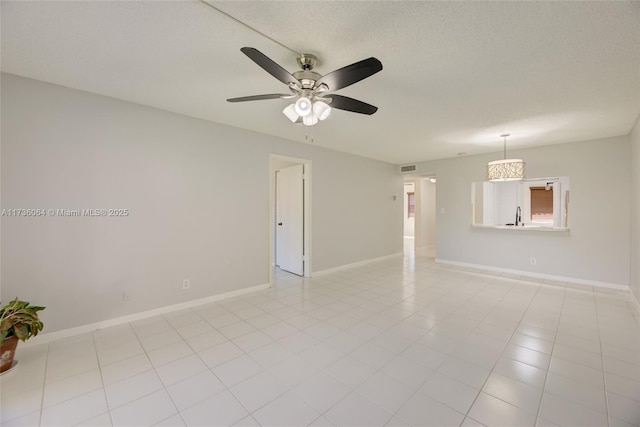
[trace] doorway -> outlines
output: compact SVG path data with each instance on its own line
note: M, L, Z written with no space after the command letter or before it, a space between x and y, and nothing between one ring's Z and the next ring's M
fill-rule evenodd
M420 176L410 176L405 178L404 185L404 226L403 230L404 248L405 255L426 256L429 258L435 258L436 252L436 185L437 181L435 175L422 175Z
M405 180L404 185L403 200L404 208L403 217L404 215L403 232L404 254L414 254L416 245L415 242L415 213L416 215L415 206L416 199L415 194L415 189L416 185L414 180Z
M311 238L310 234L311 226L311 161L307 160L271 154L270 159L270 253L269 259L270 265L270 282L273 283L274 268L300 276L310 277L311 267Z

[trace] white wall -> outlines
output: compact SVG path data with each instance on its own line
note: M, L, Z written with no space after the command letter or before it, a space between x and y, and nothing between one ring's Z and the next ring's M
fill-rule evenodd
M402 193L402 180L393 165L247 131L10 75L2 74L2 123L1 208L128 208L131 214L124 218L52 217L2 217L1 285L3 302L16 296L47 307L42 316L49 332L266 283L269 279L269 153L313 160L313 267L317 271L402 252L402 205L391 197ZM180 285L185 277L191 279L191 290L182 292ZM122 293L128 291L132 300L124 303Z
M631 216L631 243L630 284L631 290L634 294L636 299L640 302L640 225L638 221L640 218L640 117L636 122L630 137L631 143Z
M528 177L569 176L571 184L569 223L571 231L567 233L481 229L471 227L471 211L470 204L471 182L484 180L486 162L500 158L500 154L468 156L418 164L418 173L437 173L437 258L443 260L612 284L628 286L630 263L630 188L629 136L613 138L510 151L511 156L525 159ZM530 265L530 257L537 258L537 265Z

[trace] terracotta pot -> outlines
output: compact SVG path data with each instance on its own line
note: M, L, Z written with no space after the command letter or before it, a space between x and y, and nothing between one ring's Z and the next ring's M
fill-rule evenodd
M18 343L18 339L16 336L12 336L5 339L0 345L0 373L1 373L9 369L12 365L16 349Z

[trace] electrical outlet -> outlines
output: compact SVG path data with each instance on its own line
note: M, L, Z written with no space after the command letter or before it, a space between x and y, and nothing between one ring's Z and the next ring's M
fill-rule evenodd
M182 283L182 289L185 290L190 289L190 279L184 279Z
M530 257L530 264L532 265L536 265L537 263L537 259L532 257L531 259Z
M131 298L128 292L129 291L125 291L127 290L123 291L122 296L123 301L130 301Z

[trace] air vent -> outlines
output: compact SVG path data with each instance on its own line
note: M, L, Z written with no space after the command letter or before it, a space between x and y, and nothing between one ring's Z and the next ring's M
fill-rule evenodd
M400 166L400 173L403 174L415 172L417 168L415 164L414 165L410 165Z

